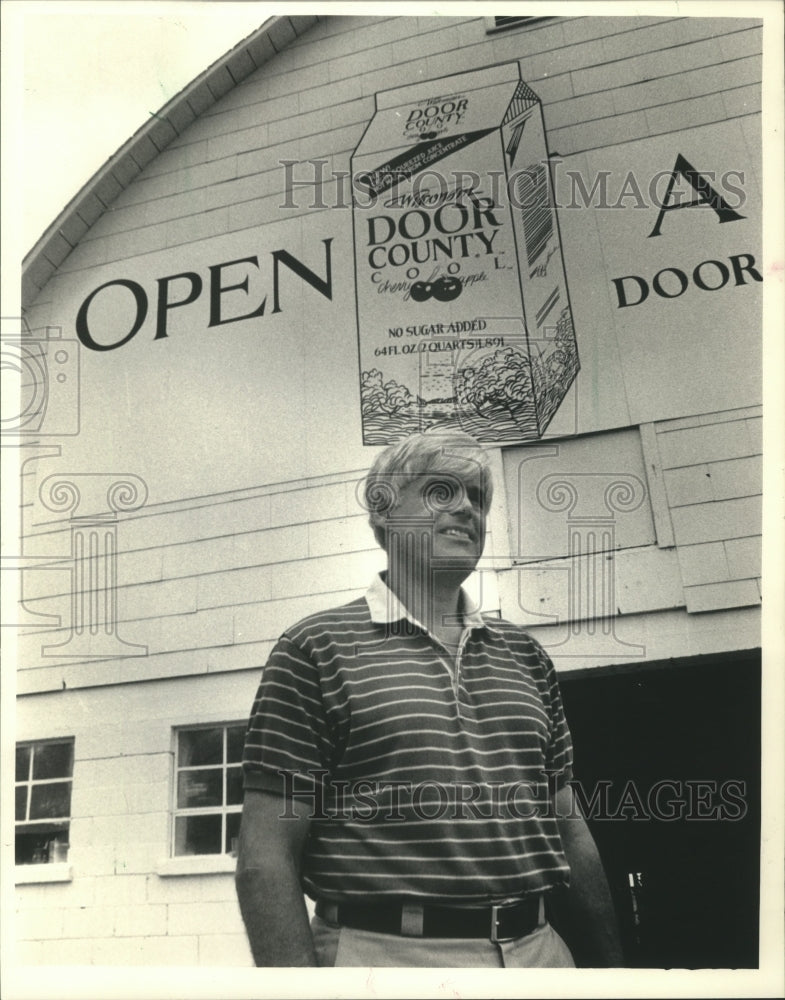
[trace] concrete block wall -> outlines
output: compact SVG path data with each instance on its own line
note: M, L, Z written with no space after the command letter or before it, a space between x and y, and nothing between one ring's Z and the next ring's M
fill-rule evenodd
M45 734L75 739L68 864L39 865L17 870L16 911L17 962L38 965L65 964L157 965L253 965L236 899L231 858L182 859L178 869L169 862L173 787L174 730L185 725L238 723L247 716L260 672L254 671L126 686L120 699L111 686L76 692L67 689L29 697L19 707L17 739L34 739Z

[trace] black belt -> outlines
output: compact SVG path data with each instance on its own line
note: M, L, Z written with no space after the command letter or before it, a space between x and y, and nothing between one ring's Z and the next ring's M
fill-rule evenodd
M413 902L372 904L352 903L336 903L323 900L317 901L315 909L317 916L331 923L358 929L411 937L455 938L486 938L493 942L512 940L531 933L538 925L540 914L540 896L491 905L473 906L451 906Z

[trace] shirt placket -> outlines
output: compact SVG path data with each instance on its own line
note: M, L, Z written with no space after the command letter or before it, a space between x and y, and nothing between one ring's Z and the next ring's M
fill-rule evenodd
M440 659L447 667L451 680L451 685L455 701L458 718L461 718L460 690L461 670L463 655L467 643L472 631L472 626L466 626L462 632L454 662L448 648L435 636L426 630L425 632L438 648L440 652Z

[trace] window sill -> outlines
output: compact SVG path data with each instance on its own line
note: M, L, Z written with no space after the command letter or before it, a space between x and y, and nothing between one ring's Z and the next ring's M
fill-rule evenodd
M63 863L48 863L15 866L14 879L16 884L33 884L63 882L71 882L73 877L71 864Z
M235 873L237 858L227 855L195 855L170 858L159 863L156 868L156 873L161 877L208 874Z

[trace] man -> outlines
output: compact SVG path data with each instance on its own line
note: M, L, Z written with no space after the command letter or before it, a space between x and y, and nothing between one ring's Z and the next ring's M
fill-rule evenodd
M518 625L478 614L461 586L481 558L492 487L486 454L467 434L416 434L379 454L367 478L365 495L375 536L386 552L389 566L361 599L309 617L283 633L264 671L248 729L244 758L245 794L236 881L241 907L256 965L442 966L447 967L574 966L573 956L544 915L560 908L565 933L582 965L622 965L611 900L597 850L570 792L571 743L553 666L541 647ZM302 890L316 900L316 913L310 926Z

